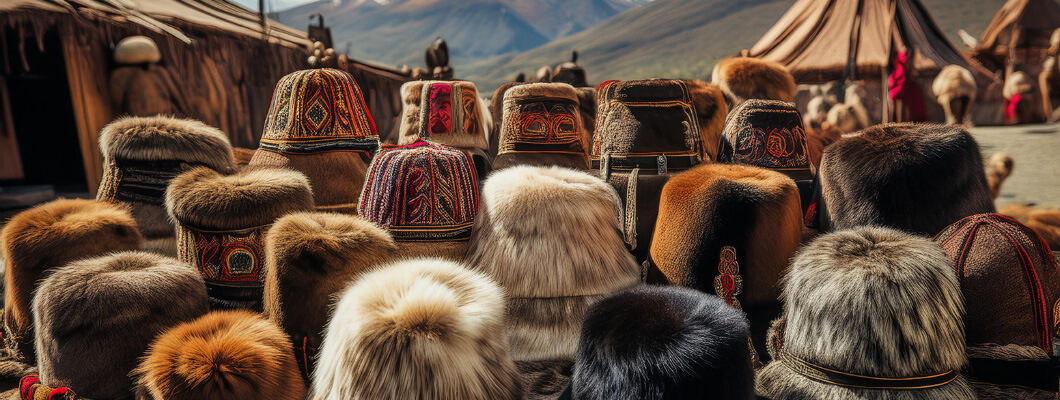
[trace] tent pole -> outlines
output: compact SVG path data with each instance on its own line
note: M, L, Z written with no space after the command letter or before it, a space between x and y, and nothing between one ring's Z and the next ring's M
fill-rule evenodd
M880 105L881 103L881 123L888 123L890 114L889 109L890 101L888 88L887 69L888 68L884 67L881 74L881 88L882 95Z

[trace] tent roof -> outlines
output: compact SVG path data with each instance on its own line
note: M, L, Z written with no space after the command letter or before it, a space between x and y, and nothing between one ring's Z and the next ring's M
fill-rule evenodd
M937 26L919 0L798 0L763 36L749 51L750 56L778 62L787 66L799 82L821 82L851 78L863 79L880 77L892 59L892 44L896 50L916 49L915 68L922 71L936 71L947 65L957 64L970 70L986 83L995 80L987 70L958 51Z
M1060 5L1054 0L1009 0L1000 9L984 32L980 40L978 48L983 49L992 48L999 45L1009 45L1014 29L1039 31L1047 39L1055 28L1060 28Z
M38 11L67 13L79 18L100 19L118 23L125 22L137 24L155 32L164 33L186 42L193 41L182 29L195 29L219 31L238 38L262 39L267 38L270 43L297 48L306 48L308 41L306 33L270 20L263 28L259 14L224 0L6 0L0 2L0 13L16 13L20 11Z

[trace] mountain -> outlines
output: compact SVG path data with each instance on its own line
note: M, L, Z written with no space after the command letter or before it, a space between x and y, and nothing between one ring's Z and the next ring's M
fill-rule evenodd
M713 66L717 61L751 47L782 15L795 0L657 0L641 7L628 10L581 32L557 39L545 45L517 54L506 54L453 67L459 76L473 81L486 93L511 79L519 72L531 74L543 65L553 66L568 59L571 50L579 51L579 62L586 70L591 83L614 79L622 80L661 77L709 79ZM979 35L1005 0L922 0L942 30L946 32L954 43L961 43L956 32L963 28L974 35Z
M296 27L306 26L312 13L325 15L325 22L331 29L336 49L353 57L393 65L407 64L413 67L424 66L424 51L436 37L444 37L449 44L453 66L501 54L522 52L545 44L554 39L581 31L624 10L644 4L646 0L375 0L335 1L325 0L296 7L274 14L282 23Z

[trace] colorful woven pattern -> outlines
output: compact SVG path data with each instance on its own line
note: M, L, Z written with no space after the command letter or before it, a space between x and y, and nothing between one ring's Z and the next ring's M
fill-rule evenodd
M421 141L408 146L386 147L373 160L369 168L359 207L359 213L363 218L387 227L398 241L443 241L468 238L479 204L479 188L478 179L470 156L467 152L446 146Z
M32 375L21 379L19 386L19 391L21 400L81 400L72 389L62 387L58 388L49 387L42 384L38 376Z
M519 99L505 104L507 113L502 128L498 154L525 152L540 152L585 154L581 141L581 122L576 103L568 99L538 98L540 99Z
M351 75L344 71L333 69L310 69L291 73L280 79L275 90L261 141L261 149L284 153L311 153L325 151L350 150L371 152L377 147L378 137L373 120L365 104L362 93Z
M801 115L792 103L763 100L749 100L733 111L723 134L719 154L719 161L746 164L772 169L804 169L809 170L810 166Z
M614 157L671 155L676 156L701 156L703 152L698 122L688 85L685 81L656 79L624 82L611 81L601 85L598 94L598 109L591 158L596 163L603 154Z
M182 225L177 229L178 251L178 258L197 268L208 283L220 283L238 286L260 286L264 278L264 237L269 225L240 230L226 231L214 231L198 230Z
M428 87L429 92L427 98L427 127L426 131L433 135L447 135L453 133L453 121L454 119L452 103L452 85L447 83L435 83Z
M743 281L740 272L735 248L731 246L725 246L721 249L719 257L718 274L715 278L714 283L715 294L722 298L728 304L738 309L742 308L736 296L742 293L743 285Z

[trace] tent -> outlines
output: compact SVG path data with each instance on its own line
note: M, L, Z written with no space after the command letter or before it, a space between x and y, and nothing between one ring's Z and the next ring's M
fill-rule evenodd
M1003 5L984 32L974 51L975 57L995 70L1002 70L1011 62L1015 64L1035 64L1040 63L1050 45L1050 38L1053 31L1060 27L1060 5L1054 0L1009 0Z
M973 72L983 85L995 81L990 72L958 51L936 24L919 0L798 0L764 35L748 52L749 56L778 62L788 67L799 83L821 83L846 79L866 79L880 80L886 73L891 61L897 52L912 48L917 51L915 70L920 74L935 74L945 65L957 64Z

